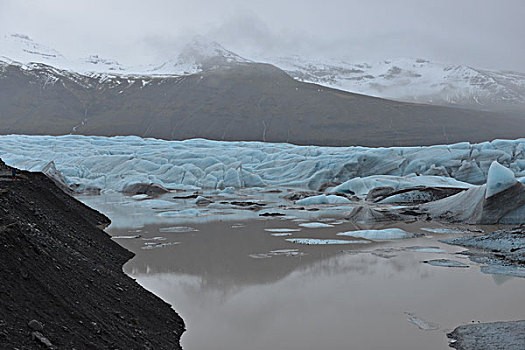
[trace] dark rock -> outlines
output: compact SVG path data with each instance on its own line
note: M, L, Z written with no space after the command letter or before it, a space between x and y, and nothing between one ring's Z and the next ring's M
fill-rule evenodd
M43 327L42 323L38 321L33 319L34 320L29 321L28 324L29 328L30 328L35 331L43 331Z
M137 183L133 184L127 185L122 189L122 193L128 195L132 195L145 194L150 196L154 196L163 194L169 192L169 190L159 184L151 183Z
M396 190L392 187L376 187L371 190L370 190L365 199L367 201L371 202L375 202L385 198L386 197L392 194Z
M450 343L450 346L458 350L521 350L525 349L525 320L510 322L501 322L474 324L459 326L452 332L446 335L454 341Z
M287 215L283 213L273 212L267 212L259 214L259 216L266 217L283 216Z
M48 349L55 349L55 348L49 339L46 338L43 334L38 331L35 331L31 333L34 340L35 340Z

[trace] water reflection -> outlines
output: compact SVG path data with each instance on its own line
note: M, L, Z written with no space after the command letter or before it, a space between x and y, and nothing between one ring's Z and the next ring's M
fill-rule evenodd
M174 306L184 319L188 329L182 340L185 349L335 349L448 349L445 333L458 325L478 321L517 320L525 314L525 279L495 277L480 273L478 265L469 261L467 256L455 254L464 248L447 245L438 241L458 233L431 233L422 229L443 226L433 223L402 223L387 225L358 225L344 221L336 210L326 209L315 212L281 208L278 194L269 194L277 197L265 199L271 208L285 211L286 218L261 218L256 212L240 209L223 216L217 208L210 217L186 218L157 217L159 210L174 210L197 206L177 200L171 205L160 209L135 204L132 199L118 195L89 199L115 222L107 231L114 236L133 236L137 238L118 239L119 243L137 254L123 269L144 286ZM391 228L402 228L418 237L409 239L338 246L304 245L286 241L289 237L327 239L342 239L338 232L362 229ZM433 259L450 259L468 263L472 267L461 269L432 266L421 262ZM314 219L334 225L312 229L298 226L302 221ZM436 330L421 330L417 324L438 325ZM287 232L290 236L272 236L276 232ZM158 241L164 245L143 250ZM124 209L120 208L123 202L128 203Z
M235 278L224 280L222 285L211 285L205 281L210 280L210 275L192 275L180 273L137 273L131 268L131 274L143 285L174 305L187 322L188 332L183 338L183 344L186 349L432 349L448 349L444 332L463 322L518 319L525 313L522 279L509 280L505 287L493 283L490 277L477 272L433 267L419 263L419 255L400 251L399 255L386 259L365 252L353 254L343 253L298 267L282 278L269 283L263 279L253 284L241 285L234 282ZM407 312L438 326L436 331L423 331L407 321ZM257 270L244 266L257 276Z

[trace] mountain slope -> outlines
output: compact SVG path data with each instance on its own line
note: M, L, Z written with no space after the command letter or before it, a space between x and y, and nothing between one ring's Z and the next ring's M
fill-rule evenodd
M0 133L49 134L53 135L75 133L90 135L134 135L167 139L184 139L198 137L222 140L254 140L302 144L383 146L400 145L423 145L464 141L479 141L497 138L518 138L525 134L524 115L491 113L390 101L336 90L317 85L298 82L274 66L247 62L230 62L230 64L192 75L177 77L119 77L104 75L89 76L63 71L41 64L28 66L4 65L0 70Z
M385 98L403 101L464 107L477 109L525 111L525 73L482 70L460 65L448 65L436 63L421 59L401 59L391 60L374 63L351 63L337 60L321 61L302 59L298 57L278 57L261 60L280 67L297 80L316 83L347 91Z
M256 61L272 64L284 70L298 81L314 83L351 92L401 101L460 107L482 110L525 112L525 73L494 71L478 69L466 66L442 64L421 59L399 59L377 62L355 63L332 59L328 60L313 60L293 56L288 57L261 58ZM90 76L126 76L169 77L194 74L241 63L253 62L242 57L203 36L198 36L188 43L173 57L162 62L139 66L124 66L116 60L93 55L86 58L68 58L57 51L35 42L27 36L18 34L0 36L0 61L9 64L29 67L34 63L42 63L59 69Z

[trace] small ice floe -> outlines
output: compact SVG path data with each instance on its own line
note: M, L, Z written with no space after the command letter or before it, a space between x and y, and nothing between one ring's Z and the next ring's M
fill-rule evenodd
M410 238L414 236L414 235L401 229L397 228L387 228L389 229L369 230L365 230L349 231L337 233L337 235L341 236L345 236L358 237L367 239L375 241L376 240L386 240L399 239Z
M292 219L292 222L305 222L309 220L302 218L295 218L297 219Z
M116 239L134 239L139 238L142 236L140 235L121 235L117 236L114 236L111 238Z
M263 230L269 232L283 233L296 232L301 231L301 229L287 228L267 228Z
M285 240L293 243L309 245L331 245L352 244L365 244L370 243L369 241L361 240L343 240L325 239L303 238L290 238Z
M155 209L169 209L173 207L175 203L166 200L158 199L151 199L145 198L147 199L141 200L137 203L135 203L135 206L140 204L141 207L143 207Z
M255 259L260 259L271 258L271 255L266 253L260 253L256 254L250 254L249 257Z
M437 259L433 260L427 260L422 262L425 263L432 265L432 266L447 267L467 268L470 266L468 265L458 261L446 259Z
M440 234L458 234L463 233L465 232L459 229L440 228L421 228L421 230L428 232Z
M142 240L147 241L162 241L166 240L166 238L161 236L155 236L157 237L143 238L142 239Z
M273 233L270 235L277 237L287 236L291 236L291 233L287 232L284 232L280 233Z
M410 313L405 313L408 317L408 321L413 324L417 326L419 329L427 331L430 330L436 330L440 327L436 324L429 322L426 321Z
M232 224L231 228L234 229L246 227L246 225L245 224L237 223L233 225Z
M296 204L301 205L309 205L330 204L344 204L351 203L351 201L347 198L342 196L336 195L328 195L322 194L322 195L307 197L296 201Z
M160 248L170 246L177 245L181 243L179 242L169 242L159 243L153 242L149 242L145 244L146 245L140 248L146 250L147 250Z
M132 199L139 200L143 200L148 198L150 197L146 194L139 194L131 196Z
M204 206L211 204L212 202L211 200L207 198L202 196L198 196L195 200L195 204L197 205Z
M330 222L331 225L339 225L344 223L344 221L340 220L336 221Z
M198 210L194 209L184 209L186 210L176 211L169 211L158 213L157 216L162 217L197 217L202 215L202 212Z
M320 222L310 222L306 223L300 223L299 226L307 228L325 228L334 227L333 225Z
M415 246L411 247L407 247L406 249L410 251L416 252L427 253L446 253L446 251L438 247L430 246Z
M192 227L182 226L173 226L175 227L171 227L159 228L159 232L193 232L200 231L197 229Z
M297 219L297 217L292 215L287 215L278 217L280 220L293 220Z
M206 207L209 209L230 209L231 207L230 205L222 203L212 202Z
M306 254L296 249L282 249L278 250L273 250L268 253L250 254L249 257L256 259L261 259L270 258L275 256L279 256L294 257L304 256Z
M271 255L276 256L299 256L306 255L302 252L301 252L297 249L282 249L278 250L272 250L270 253Z

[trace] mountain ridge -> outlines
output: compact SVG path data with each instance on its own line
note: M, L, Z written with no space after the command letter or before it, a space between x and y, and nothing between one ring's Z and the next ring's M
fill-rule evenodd
M176 57L159 62L140 66L124 66L116 60L93 55L83 59L69 59L57 51L35 42L25 35L13 34L0 39L0 61L9 64L32 67L31 63L43 63L58 69L89 76L98 76L109 75L127 77L161 77L193 75L208 70L228 67L234 64L261 62L271 64L281 69L298 81L318 84L328 87L355 93L399 101L451 106L481 110L508 111L525 112L525 73L479 69L462 65L443 64L422 59L411 59L403 58L374 62L354 63L339 59L315 60L296 56L247 59L202 36L196 36L181 49Z
M320 85L298 82L274 65L256 63L240 63L191 75L170 77L118 77L105 75L87 76L40 64L33 64L32 69L9 65L0 70L0 134L47 134L52 135L75 134L108 136L121 135L133 135L173 140L196 138L236 141L260 141L339 146L356 145L368 146L425 145L467 141L476 142L500 138L519 138L525 134L524 116L520 114L501 114L391 101L327 88Z

